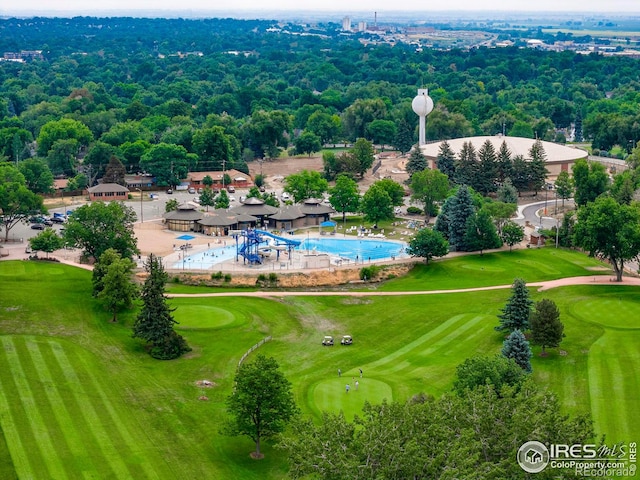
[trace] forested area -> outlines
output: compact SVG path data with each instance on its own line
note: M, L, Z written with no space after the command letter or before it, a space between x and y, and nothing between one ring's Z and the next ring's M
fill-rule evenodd
M112 155L120 159L129 172L164 169L171 158L174 175L190 170L234 168L247 172L246 160L277 157L283 149L292 148L299 153L312 153L320 145L363 138L407 151L416 140L416 118L410 103L418 87L427 86L436 106L427 123L427 138L437 140L475 134L507 134L562 142L575 124L577 140L583 135L598 150L628 152L640 138L637 59L510 48L416 52L411 45L362 45L357 36L299 35L291 24L286 30L269 21L100 18L69 19L8 19L0 21L0 51L42 50L43 60L0 63L0 156L15 163L34 155L45 162L56 175L86 175L90 183L101 176ZM78 158L84 158L85 169L78 169Z

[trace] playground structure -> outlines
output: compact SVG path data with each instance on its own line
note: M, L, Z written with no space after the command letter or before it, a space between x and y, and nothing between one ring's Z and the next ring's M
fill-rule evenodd
M262 264L263 258L270 255L272 251L276 251L276 259L279 260L281 251L287 251L289 259L291 258L293 249L301 244L301 241L276 235L266 231L255 229L247 229L232 235L236 241L236 262L242 255L244 263L255 264Z

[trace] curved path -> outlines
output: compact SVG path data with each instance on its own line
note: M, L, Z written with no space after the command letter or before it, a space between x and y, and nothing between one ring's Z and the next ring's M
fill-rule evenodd
M353 297L382 296L422 295L456 293L503 289L512 288L511 284L494 286L460 289L417 291L384 292L378 291L271 291L203 293L193 294L166 294L171 298L219 297L260 297L264 298L275 297L302 296L349 296ZM537 291L542 291L563 286L578 285L611 285L640 286L640 278L634 277L623 277L623 282L615 282L609 275L600 275L598 276L591 276L571 277L548 281L528 283L528 287L539 287Z

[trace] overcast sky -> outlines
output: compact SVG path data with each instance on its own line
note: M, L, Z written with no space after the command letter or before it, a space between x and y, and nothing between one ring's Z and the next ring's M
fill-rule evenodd
M438 2L423 0L353 0L349 1L337 0L237 0L230 1L220 0L107 0L92 2L85 0L0 0L0 14L6 15L16 11L49 12L53 11L68 12L82 12L115 10L120 11L151 10L155 11L162 10L179 11L190 10L219 12L245 10L280 10L333 11L337 13L348 11L440 11L465 10L469 11L486 10L513 11L555 11L620 13L631 12L640 13L640 0L459 0L447 0Z

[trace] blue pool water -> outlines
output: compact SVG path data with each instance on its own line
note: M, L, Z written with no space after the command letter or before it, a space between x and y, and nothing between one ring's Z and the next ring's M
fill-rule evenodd
M408 257L405 251L406 243L372 239L326 238L322 237L304 239L301 244L294 250L302 254L309 252L323 253L346 260L363 262ZM228 245L210 249L206 251L189 255L173 264L168 268L177 269L211 269L214 265L236 258L236 247L235 242L229 242Z
M326 238L325 237L305 239L302 243L296 250L304 252L314 250L320 253L325 253L345 259L349 259L353 261L362 261L387 259L407 257L405 250L406 244L399 242L395 242L383 240L369 239Z

